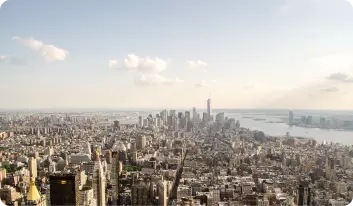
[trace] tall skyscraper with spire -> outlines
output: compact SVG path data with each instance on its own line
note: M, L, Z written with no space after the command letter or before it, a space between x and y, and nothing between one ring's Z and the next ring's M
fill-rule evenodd
M209 97L207 101L207 112L210 119L212 118L212 114L211 101L210 95L209 93Z

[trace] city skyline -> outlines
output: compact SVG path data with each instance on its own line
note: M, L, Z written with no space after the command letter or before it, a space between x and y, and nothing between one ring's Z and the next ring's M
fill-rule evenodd
M4 165L0 165L0 182L5 183L0 187L1 198L9 205L15 204L45 206L50 205L114 206L115 205L212 206L213 205L237 206L237 205L275 206L275 205L295 206L295 205L345 205L352 200L353 192L351 190L352 176L349 172L353 170L351 138L348 135L353 131L333 131L323 130L321 126L333 126L336 128L349 126L352 129L353 121L340 120L331 123L331 118L315 118L312 116L303 116L299 119L290 111L289 120L294 116L293 123L300 127L313 127L326 132L329 138L319 131L314 138L292 135L292 126L287 126L287 133L269 134L263 125L263 131L248 128L256 125L254 122L265 121L264 124L273 125L276 131L280 131L284 123L267 122L266 120L248 116L241 119L240 116L228 116L225 112L215 114L215 118L210 118L211 109L208 112L197 113L194 108L192 118L190 112L181 112L174 109L159 111L157 114L151 114L144 118L138 117L138 122L126 123L120 121L118 114L77 115L77 113L66 113L66 114L24 114L16 113L13 115L0 114L0 157ZM15 190L16 183L12 178L21 176L18 186L20 190ZM252 118L253 126L247 125ZM342 196L335 195L338 190ZM107 118L114 120L107 123ZM274 188L270 185L277 184ZM331 184L333 187L325 186Z
M353 7L348 0L279 0L246 2L242 1L225 1L221 4L210 1L153 2L149 4L134 1L124 2L107 1L102 4L89 3L81 1L53 1L49 3L41 0L31 1L10 0L5 2L0 8L0 27L5 29L0 35L0 94L6 101L0 101L0 108L145 108L204 107L204 99L211 91L215 108L270 108L293 109L333 109L342 110L353 109L350 103L353 99L353 72L352 68L353 44ZM152 9L159 9L157 13Z

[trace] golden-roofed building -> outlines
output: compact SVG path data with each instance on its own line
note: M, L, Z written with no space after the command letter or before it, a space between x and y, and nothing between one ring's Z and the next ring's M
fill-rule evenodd
M27 205L33 205L42 206L46 206L46 203L45 196L42 196L39 192L35 184L34 179L35 178L32 178L30 184L29 189L27 195Z
M32 201L36 201L41 199L40 193L39 192L35 184L33 178L30 183L29 190L27 194L27 200Z

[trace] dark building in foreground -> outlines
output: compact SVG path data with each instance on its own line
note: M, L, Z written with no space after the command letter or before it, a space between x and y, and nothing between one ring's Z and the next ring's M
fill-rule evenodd
M311 206L312 204L312 195L311 186L309 182L301 182L299 185L297 195L297 200L298 206Z
M80 193L79 188L80 182L79 173L74 173L64 174L58 173L60 174L54 174L50 176L50 199L51 205L56 205L75 206L79 206L80 202L79 197L80 197Z

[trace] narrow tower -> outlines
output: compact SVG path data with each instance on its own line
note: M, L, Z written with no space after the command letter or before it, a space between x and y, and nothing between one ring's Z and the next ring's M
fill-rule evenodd
M209 93L209 97L207 101L207 112L210 119L211 119L212 115L211 100L210 95Z
M92 185L94 194L94 197L97 201L96 205L99 206L106 206L105 197L105 185L106 181L100 158L100 154L97 149L96 152L96 158L94 162L93 181Z

